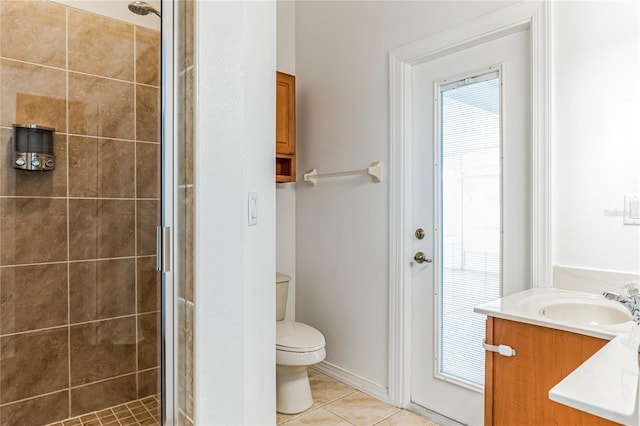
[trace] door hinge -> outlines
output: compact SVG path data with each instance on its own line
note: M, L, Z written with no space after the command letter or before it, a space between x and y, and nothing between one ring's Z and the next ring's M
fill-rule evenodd
M163 272L169 272L171 269L171 228L169 227L157 226L157 263L156 267L158 271Z
M516 350L511 347L507 345L491 345L486 343L486 340L483 340L483 347L486 351L495 352L499 353L500 355L508 357L512 357L516 355Z

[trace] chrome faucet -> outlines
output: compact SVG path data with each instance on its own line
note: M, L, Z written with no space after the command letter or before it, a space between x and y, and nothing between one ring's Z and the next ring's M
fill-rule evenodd
M603 295L606 299L615 301L620 303L628 309L632 315L636 323L640 325L640 290L637 283L633 282L628 284L624 287L627 294L626 296L612 292L604 291Z

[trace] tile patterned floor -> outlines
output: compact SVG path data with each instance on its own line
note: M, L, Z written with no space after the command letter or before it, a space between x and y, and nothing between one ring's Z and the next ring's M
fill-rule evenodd
M434 423L409 411L403 410L358 391L351 387L310 368L309 375L312 393L314 401L312 406L305 412L294 415L289 415L277 413L277 424L287 426L319 425L330 426L439 426Z
M49 426L144 426L160 426L160 400L158 396L150 396L145 398L84 415L55 423Z
M322 426L437 426L439 425L408 411L400 409L363 393L315 370L309 369L310 384L314 401L312 407L302 413L291 415L277 413L277 424L287 426L321 425ZM55 423L48 426L160 426L160 400L156 395L142 399Z

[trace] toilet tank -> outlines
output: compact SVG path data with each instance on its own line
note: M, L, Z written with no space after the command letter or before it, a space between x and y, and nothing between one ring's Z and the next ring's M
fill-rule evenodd
M276 271L276 321L280 321L285 318L287 302L289 284L291 277L285 274Z

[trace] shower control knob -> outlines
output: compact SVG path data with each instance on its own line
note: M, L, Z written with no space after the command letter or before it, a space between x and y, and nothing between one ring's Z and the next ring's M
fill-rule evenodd
M16 165L20 166L24 166L25 164L25 159L23 158L18 158L18 160L17 158L15 162L16 164Z
M31 165L35 167L38 167L40 165L40 161L36 158L33 158L31 161Z

